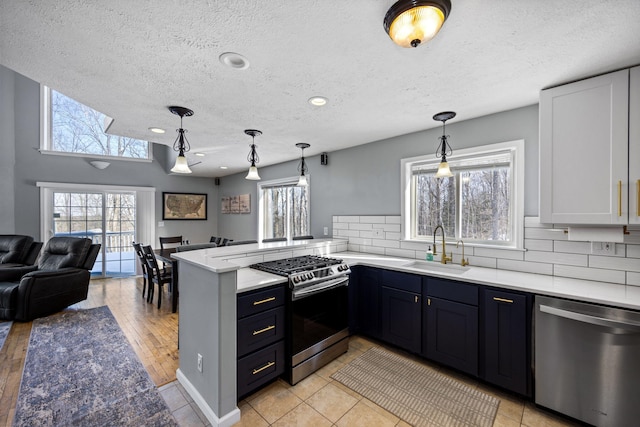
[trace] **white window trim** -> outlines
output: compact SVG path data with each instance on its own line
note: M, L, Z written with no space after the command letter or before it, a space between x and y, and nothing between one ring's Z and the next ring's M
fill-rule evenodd
M40 146L38 151L42 154L48 155L52 155L69 157L101 159L108 160L116 160L129 161L143 163L153 163L153 146L151 141L147 141L149 158L141 158L114 156L110 156L94 154L77 153L51 150L51 129L52 123L50 103L51 103L51 89L41 83L40 88ZM109 126L113 123L113 118L108 118L112 121Z
M263 200L263 187L271 187L283 185L291 185L295 186L298 182L299 176L290 177L266 181L262 181L257 184L258 214L258 238L260 243L264 237L264 216L265 218ZM311 197L310 193L311 189L311 179L309 174L306 175L308 184L307 189L307 195L310 204ZM311 209L309 209L309 226L311 226Z
M452 155L448 156L448 160L454 160L462 157L477 156L494 152L509 150L513 152L513 163L512 167L513 177L512 199L513 207L512 211L513 231L514 235L512 245L486 244L469 242L468 246L481 247L487 247L497 249L503 249L524 250L524 139L505 142L457 150ZM410 241L424 241L420 239L412 239L411 234L412 227L411 220L412 199L411 188L412 173L411 169L414 163L436 163L441 160L434 158L433 154L401 159L401 221L403 229L403 240Z
M137 242L155 242L155 195L156 189L152 187L119 186L115 185L98 185L50 182L39 182L35 185L40 188L40 238L46 242L52 237L53 233L50 220L53 216L53 191L59 191L104 192L136 192L136 234L135 238ZM139 263L136 263L136 269L139 270Z

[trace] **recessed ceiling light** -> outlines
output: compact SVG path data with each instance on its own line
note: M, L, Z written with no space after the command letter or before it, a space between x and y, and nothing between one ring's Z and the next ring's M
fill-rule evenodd
M200 157L204 157L205 155L205 153L199 152L195 152L194 155Z
M226 166L220 166L220 169L228 169L228 167Z
M312 105L317 106L323 106L327 104L328 100L327 98L320 96L316 96L309 98L308 102Z
M165 133L165 129L154 127L150 127L148 128L151 132L159 134L163 134Z
M242 70L249 68L250 63L248 59L241 55L237 53L231 52L225 52L218 57L221 63L231 68Z

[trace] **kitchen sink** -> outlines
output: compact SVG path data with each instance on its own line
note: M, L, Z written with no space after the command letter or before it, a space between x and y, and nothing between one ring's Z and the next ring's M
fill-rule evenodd
M422 270L427 271L439 272L459 275L463 274L469 270L469 266L462 266L458 264L442 264L437 261L413 261L403 265L403 267L413 268Z

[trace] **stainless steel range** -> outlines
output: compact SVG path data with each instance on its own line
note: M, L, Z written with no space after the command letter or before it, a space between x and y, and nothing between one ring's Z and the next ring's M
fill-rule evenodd
M288 277L287 330L287 378L291 385L295 384L348 350L348 299L347 288L351 271L348 265L339 259L314 256L303 256L250 265L253 268Z

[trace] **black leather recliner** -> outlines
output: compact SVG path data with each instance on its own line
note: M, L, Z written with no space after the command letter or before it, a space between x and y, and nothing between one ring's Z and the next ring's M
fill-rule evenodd
M0 235L0 269L21 267L34 265L37 257L42 247L43 243L34 241L31 236L23 235Z
M6 269L0 269L0 319L27 321L54 313L87 298L90 275L101 245L92 243L91 239L85 238L63 237L53 237L47 243L38 261L37 266Z

